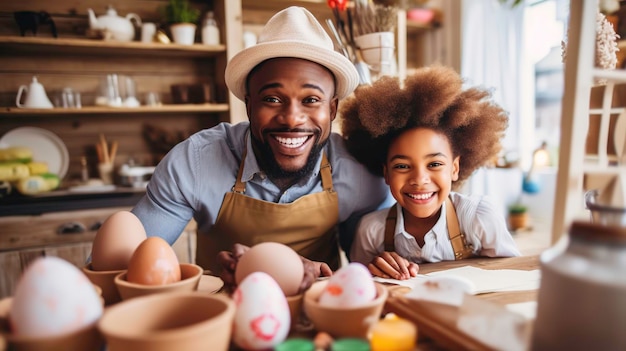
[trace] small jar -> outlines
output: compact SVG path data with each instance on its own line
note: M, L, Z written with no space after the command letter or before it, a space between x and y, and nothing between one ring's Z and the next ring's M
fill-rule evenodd
M533 329L532 350L626 350L626 334L624 330L626 323L626 227L608 226L600 224L575 221L571 226L568 237L563 238L565 246L556 246L544 252L541 256L541 280L537 303L537 313Z
M216 21L214 17L214 13L212 11L208 11L203 22L202 30L201 35L202 33L202 40L203 44L208 45L218 45L220 42L220 34L218 26Z

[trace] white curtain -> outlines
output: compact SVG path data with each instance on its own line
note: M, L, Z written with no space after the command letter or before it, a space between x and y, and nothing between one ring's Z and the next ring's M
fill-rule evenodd
M479 86L492 90L494 100L509 112L509 125L503 143L504 149L522 156L533 150L526 150L523 140L532 139L532 131L534 127L534 70L531 62L525 58L523 33L524 19L524 2L513 8L496 0L462 0L462 18L461 35L462 45L461 74L466 80L467 86ZM506 208L521 191L521 180L518 188L511 181L520 177L495 177L484 170L475 174L466 185L463 192L480 193L490 196L506 213ZM501 179L505 184L498 184Z

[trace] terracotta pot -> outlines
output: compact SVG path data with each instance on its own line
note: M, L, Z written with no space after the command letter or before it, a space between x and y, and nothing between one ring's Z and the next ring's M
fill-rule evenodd
M89 264L82 268L83 272L93 284L97 286L102 290L101 295L105 302L105 305L111 305L120 301L122 301L117 288L114 281L115 277L125 270L101 271L96 271L92 269L91 264Z
M126 271L124 271L115 277L115 284L123 301L136 297L160 293L175 292L191 292L196 291L201 277L203 273L203 268L195 264L182 263L180 264L181 274L181 280L170 284L162 285L145 285L128 282L126 279Z
M524 212L526 213L517 213L513 214L513 213L509 214L509 225L511 230L515 230L522 229L528 227L528 213Z
M339 338L353 337L356 338L367 338L368 332L379 320L386 300L388 296L388 290L381 284L375 283L377 293L377 297L370 302L362 306L356 307L330 307L319 305L319 297L328 281L326 280L314 283L304 294L304 311L306 315L311 321L318 332L326 332L334 337Z

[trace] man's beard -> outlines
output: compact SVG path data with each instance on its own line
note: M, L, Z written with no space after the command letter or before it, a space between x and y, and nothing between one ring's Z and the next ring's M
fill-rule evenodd
M298 170L292 171L284 170L275 159L273 152L269 144L263 142L251 134L253 146L257 155L257 159L262 169L270 179L290 179L297 180L310 174L315 168L318 162L319 156L327 143L329 138L322 140L317 140L310 152L305 165ZM319 133L315 133L315 138L319 139Z

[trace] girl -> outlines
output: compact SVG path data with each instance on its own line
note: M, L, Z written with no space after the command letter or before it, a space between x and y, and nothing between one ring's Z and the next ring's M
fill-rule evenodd
M493 257L520 256L515 243L507 229L505 219L486 197L464 195L453 191L479 167L492 164L501 148L500 141L507 126L508 118L505 110L488 100L489 92L476 88L462 90L462 80L454 70L439 66L421 69L406 79L402 89L397 79L386 77L367 87L360 88L342 108L343 132L350 151L374 173L383 175L397 203L390 208L370 213L361 219L349 259L367 265L372 275L405 280L418 274L418 263L461 259L477 255Z

